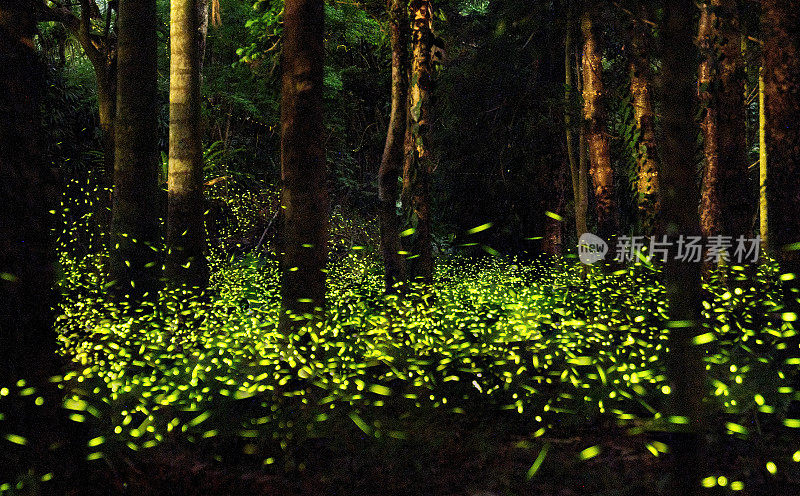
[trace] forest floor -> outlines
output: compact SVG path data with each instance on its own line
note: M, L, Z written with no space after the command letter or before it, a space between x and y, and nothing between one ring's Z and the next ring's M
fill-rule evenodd
M488 258L441 261L433 288L419 287L402 297L383 296L379 265L367 255L355 254L333 261L329 283L329 320L301 335L281 336L274 325L280 305L275 262L254 255L214 262L210 299L192 300L168 293L156 307L131 318L106 301L99 272L90 258L62 263L65 272L59 334L69 372L56 380L67 393L63 408L82 437L70 454L82 460L64 492L71 495L474 495L669 495L670 445L677 441L683 420L669 415L671 392L664 371L666 306L657 268L641 263L609 275L597 270L584 278L575 263L523 263L513 259ZM704 351L709 376L706 485L713 494L800 494L800 453L797 382L799 358L786 353L795 336L792 317L779 312L779 283L774 267L766 263L751 281L733 290L716 277L706 286ZM23 465L30 456L25 438L36 433L8 432L9 401L34 401L30 389L20 382L0 395L1 463ZM33 471L18 481L0 481L3 494L52 494Z

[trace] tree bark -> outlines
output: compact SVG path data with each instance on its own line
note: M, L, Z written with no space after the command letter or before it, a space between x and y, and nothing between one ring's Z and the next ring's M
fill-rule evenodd
M52 324L54 250L50 236L53 216L49 213L57 203L58 193L56 173L44 162L42 154L40 102L44 81L44 75L35 51L34 36L36 32L33 1L0 1L0 121L0 196L3 212L0 218L0 384L9 385L21 378L44 381L54 370L56 342Z
M429 137L430 127L430 107L432 76L432 65L431 52L433 47L432 14L433 5L431 0L412 0L410 4L412 57L409 106L409 128L411 143L411 152L404 164L403 203L415 231L412 239L411 254L408 260L410 276L420 281L428 283L432 281L433 265L431 238L430 198L429 187L431 164Z
M297 330L309 321L324 316L325 290L329 216L324 143L323 112L324 0L286 0L284 17L281 136L282 205L284 229L282 243L282 308L280 326L285 331Z
M397 216L398 181L404 160L404 143L407 120L408 79L407 74L408 50L408 18L406 0L388 0L387 10L389 11L392 53L392 61L391 112L384 151L378 174L380 213L380 240L385 270L385 286L387 292L392 292L397 284L406 279L404 256L400 253L402 249L399 236L399 220Z
M768 170L768 160L766 139L766 118L764 69L759 67L758 88L759 110L758 130L759 140L759 227L762 249L765 252L770 252L769 243L769 225L767 188Z
M583 51L582 64L583 86L582 90L584 102L583 114L586 139L589 153L589 171L593 185L599 236L608 241L617 233L617 216L614 198L613 176L608 135L606 128L605 92L603 82L602 51L599 45L593 22L598 7L590 1L581 18L581 31L583 35Z
M45 76L35 49L36 20L33 15L35 3L30 0L0 0L0 175L3 179L0 183L0 264L0 387L10 387L22 380L25 387L35 388L36 395L24 398L13 393L5 403L3 429L26 438L28 442L22 458L4 449L0 456L0 480L11 481L26 473L61 473L69 453L52 450L53 445L68 442L65 427L58 417L61 393L48 379L59 371L52 309L57 302L54 292L55 252L51 238L54 216L48 212L58 205L59 191L56 172L44 161L40 106ZM63 493L64 488L51 485L50 490ZM41 398L45 403L33 403Z
M651 95L652 89L652 72L650 68L650 48L648 28L640 19L632 19L631 31L630 87L635 124L639 135L637 162L637 200L639 225L644 235L652 234L660 206L658 168L656 161L655 121Z
M701 228L704 236L722 234L734 236L747 235L751 229L754 202L748 182L744 113L744 100L743 80L740 73L743 68L741 53L741 38L735 0L712 0L710 4L703 4L698 32L698 40L702 55L698 79L700 87L699 92L704 114L701 124L704 143L704 167L701 196Z
M112 211L110 278L116 283L112 290L117 298L130 300L155 299L159 287L160 255L157 246L159 239L159 209L152 204L160 192L158 181L159 159L157 129L157 69L156 0L120 0L118 24L118 54L117 107L115 123L114 201Z
M166 241L167 247L165 275L172 286L202 289L207 285L208 271L204 253L205 243L203 180L203 161L201 123L201 77L202 21L196 0L172 0L171 5L170 41L171 45L170 70L170 116L168 198L168 207Z
M785 282L787 311L800 311L797 299L800 288L800 248L797 244L800 239L800 148L800 39L797 34L800 30L800 0L764 0L762 4L762 32L764 37L763 64L766 121L765 128L768 165L766 187L769 212L769 238L770 248L780 264L783 273L795 273L795 278Z
M704 476L703 409L702 400L705 394L705 370L701 348L693 343L693 338L702 332L699 321L701 316L701 263L676 260L678 235L695 236L700 234L700 224L697 208L699 197L695 179L694 147L697 133L694 117L696 54L693 42L694 3L688 0L671 0L664 3L664 20L661 32L663 39L662 70L660 76L663 140L660 176L662 191L663 234L668 235L672 243L664 272L664 280L669 306L669 351L666 357L667 374L672 386L670 414L685 418L684 431L675 433L671 449L673 456L673 469L671 494L692 495L699 494L701 489L700 480Z
M564 61L565 75L564 116L567 157L570 170L575 216L576 235L578 239L586 230L586 210L582 195L586 193L585 180L585 172L583 178L584 183L581 183L581 164L579 156L580 150L576 150L575 127L573 121L576 107L575 92L580 90L573 76L574 61L576 56L573 38L574 30L572 12L570 12L566 24ZM580 140L577 144L580 147Z

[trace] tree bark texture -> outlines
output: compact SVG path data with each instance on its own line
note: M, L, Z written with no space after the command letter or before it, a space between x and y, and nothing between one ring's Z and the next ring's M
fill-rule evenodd
M409 218L409 224L415 229L411 241L411 255L408 260L410 276L422 282L432 282L433 264L431 240L430 184L431 164L431 153L429 140L431 112L432 61L431 54L433 46L432 17L432 0L412 0L410 6L412 58L408 114L410 141L410 153L407 157L404 165L403 204Z
M201 100L202 21L196 0L171 0L170 44L170 112L169 145L168 208L166 238L167 248L165 274L169 283L178 287L205 288L208 278L208 271L204 253L205 243L203 180L203 152L202 147Z
M118 298L129 297L132 301L155 298L159 287L161 260L158 248L160 226L159 209L153 205L160 194L158 175L160 161L157 132L157 75L156 0L119 0L117 95L115 130L115 156L110 265L110 278L117 283L112 289Z
M386 141L378 174L380 213L380 241L385 270L385 284L387 292L392 292L396 285L406 279L405 266L405 258L401 251L399 232L399 220L397 214L398 184L404 161L404 143L407 119L408 77L407 67L408 61L408 19L407 4L405 0L388 0L387 7L390 17L390 32L392 51L391 111Z
M324 314L329 215L324 144L323 112L324 0L288 0L285 5L284 22L281 128L281 158L283 226L282 247L282 297L281 328L288 331L295 330L304 324Z

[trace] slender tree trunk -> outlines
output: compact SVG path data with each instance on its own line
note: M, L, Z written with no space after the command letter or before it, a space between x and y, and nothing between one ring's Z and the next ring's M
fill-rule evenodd
M114 165L115 145L114 133L116 110L116 56L114 60L102 68L95 68L95 74L97 87L98 109L99 121L103 134L104 168L103 175L104 185L109 185L113 176Z
M779 262L783 273L794 273L797 277L785 282L786 294L785 302L789 311L800 312L797 298L800 285L800 225L800 39L797 34L800 30L800 0L763 0L762 5L762 31L764 38L763 54L764 60L763 74L766 118L765 131L767 157L769 161L766 186L769 215L769 238L770 248Z
M404 207L407 211L415 231L412 239L411 256L409 260L410 275L423 282L431 282L433 271L429 186L431 167L431 161L429 140L430 124L430 106L432 75L432 66L431 53L433 45L432 20L432 0L412 0L410 6L412 49L413 53L410 85L409 112L411 152L404 165Z
M407 74L408 50L408 18L406 0L388 0L387 8L390 15L391 43L392 47L392 83L391 112L386 141L378 176L380 209L381 249L384 261L386 292L392 292L396 284L406 279L404 257L401 253L401 245L399 235L399 221L397 215L398 181L404 162L404 143L407 120L408 79Z
M630 88L636 128L639 133L639 142L637 160L637 201L640 226L644 234L648 235L652 233L660 207L658 171L656 156L655 122L651 96L652 88L652 72L650 68L650 45L648 37L647 26L639 20L633 19L631 30Z
M202 40L201 21L196 0L171 0L170 40L171 44L170 71L170 117L168 199L168 209L166 239L167 247L165 274L170 284L182 287L203 288L207 285L208 271L204 254L205 244L203 181L203 166L201 124L201 76L200 72Z
M127 296L132 300L155 299L159 284L160 254L157 248L159 237L159 210L152 205L160 192L158 182L159 160L157 129L157 69L156 0L120 0L118 24L118 56L117 107L115 125L114 200L112 214L110 277L116 284L113 291L119 298Z
M758 87L759 97L759 119L758 123L759 137L759 226L762 248L764 252L769 252L769 228L768 205L767 191L768 169L767 141L766 134L765 84L763 67L759 68Z
M573 116L575 112L576 104L574 95L577 87L573 77L574 60L576 55L573 38L574 28L572 15L571 11L566 23L564 60L565 74L564 117L567 155L570 171L575 213L576 233L578 238L585 232L586 216L586 211L581 209L583 204L581 195L582 191L580 179L580 161L575 143Z
M329 216L324 145L323 110L324 0L286 0L284 17L281 137L282 202L284 229L282 243L282 299L281 328L287 331L296 330L306 322L324 315L327 249Z
M608 135L606 128L605 94L603 82L602 51L599 45L593 21L597 8L594 2L590 2L581 19L581 29L583 36L583 52L582 63L584 108L583 113L585 133L589 154L589 171L593 185L599 236L608 241L617 233L617 214L614 199L613 176Z
M705 110L701 125L704 141L704 169L701 196L701 224L703 235L708 236L720 234L730 235L735 237L749 234L753 214L751 194L748 182L744 113L741 46L736 6L734 0L712 0L710 4L703 4L698 32L698 38L703 57L699 71L700 97Z
M695 236L700 234L700 224L697 208L699 197L695 179L694 147L697 133L694 117L696 54L693 42L694 3L688 0L671 0L664 3L664 20L661 32L664 47L660 85L663 113L662 121L663 137L661 150L663 167L660 172L662 195L663 234L669 235L672 244L664 272L665 285L669 304L669 351L666 358L667 374L672 386L670 414L685 418L684 431L676 434L671 448L673 456L673 484L669 494L692 495L699 494L701 489L700 480L704 476L703 409L702 400L705 394L705 370L701 348L693 343L693 338L702 332L699 322L701 315L701 264L676 260L678 235Z
M578 127L579 134L578 139L578 194L579 202L576 208L576 229L578 233L578 237L584 233L588 232L587 220L588 210L588 197L589 165L588 146L586 136L586 127L581 116L581 121ZM582 54L577 49L575 53L576 87L576 91L581 95L583 91L582 62Z

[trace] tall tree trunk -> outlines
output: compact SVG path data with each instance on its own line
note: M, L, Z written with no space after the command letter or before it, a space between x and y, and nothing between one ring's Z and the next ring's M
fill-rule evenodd
M768 169L768 160L766 139L766 119L764 71L762 66L759 70L758 82L759 118L758 122L759 150L759 226L762 248L764 252L769 252L769 227L768 204L767 191Z
M36 396L6 398L4 430L27 438L26 456L21 459L5 449L0 454L0 480L9 481L32 469L38 475L60 471L66 453L51 450L52 445L65 442L66 433L58 419L59 390L47 379L59 371L56 355L56 334L52 326L52 308L56 302L53 289L55 257L51 236L53 216L48 212L56 207L59 195L56 174L42 157L41 96L44 85L44 73L35 50L36 21L33 15L35 3L30 0L0 0L0 177L0 289L0 386L10 386L23 379L26 386L35 388ZM34 406L34 397L45 399L43 406ZM64 489L50 486L50 490L63 493Z
M0 1L0 126L0 200L3 212L0 218L0 384L8 385L20 378L43 379L53 372L55 337L52 324L54 250L50 238L52 216L49 212L57 203L58 193L56 175L42 158L40 99L44 81L44 75L35 51L34 36L36 32L33 4L30 0Z
M127 297L134 301L155 298L158 290L161 261L157 246L159 239L159 209L153 206L154 199L159 198L160 191L158 183L159 157L157 131L157 24L155 0L120 0L118 24L118 56L117 107L115 125L114 200L112 214L110 277L116 283L113 290L118 298Z
M408 18L406 0L388 0L387 10L390 16L392 59L391 113L385 145L378 175L380 211L380 240L385 269L385 283L387 292L392 292L396 284L406 280L405 259L401 252L399 233L399 221L397 216L398 180L404 163L404 143L407 119L408 78L407 73L408 51Z
M800 287L800 230L800 139L800 39L797 34L800 30L800 0L763 0L762 32L764 37L763 55L764 59L763 69L766 118L766 148L769 165L767 172L767 196L769 212L769 238L770 248L779 262L783 273L795 273L795 278L786 282L786 303L790 311L800 312L797 300Z
M404 164L403 203L415 231L412 239L411 256L409 260L410 275L423 282L431 282L433 271L429 186L431 167L431 160L429 143L430 121L430 106L432 75L432 63L431 54L433 46L432 19L432 0L412 0L410 6L412 50L413 54L410 87L409 110L409 121L411 145L411 152Z
M297 329L305 323L324 314L329 212L326 185L326 167L323 137L323 120L324 0L286 0L284 22L281 130L282 203L284 232L282 238L282 299L281 328L288 331Z
M170 70L170 126L169 146L168 209L166 238L167 248L165 273L169 283L175 286L195 288L203 288L207 285L208 271L204 254L205 244L202 137L201 132L201 75L202 21L196 0L172 0L171 5L170 41L171 45Z
M699 71L700 96L705 112L701 125L704 141L704 168L701 195L701 224L703 235L708 236L722 234L734 236L747 235L751 229L753 201L748 182L744 113L741 43L735 0L712 0L710 4L703 4L698 32L699 45L703 56Z
M583 37L583 50L582 67L584 108L583 113L585 133L589 154L589 171L593 185L599 236L608 241L616 234L617 226L616 206L614 200L613 176L608 135L606 128L605 94L603 82L602 52L596 34L593 20L598 8L594 1L589 3L581 18L581 29Z
M575 216L576 234L578 239L586 230L586 214L585 205L581 196L586 186L581 184L579 150L576 150L576 140L574 135L575 127L573 121L573 117L576 108L575 93L579 89L573 76L574 61L576 56L573 38L575 27L573 23L572 10L566 23L564 62L565 74L564 117L567 157L570 170Z
M651 96L652 88L652 72L650 68L650 48L648 28L641 20L633 19L631 29L630 88L636 128L639 133L639 142L637 159L637 200L639 225L645 235L652 234L660 206L659 201L659 183L656 156L655 122ZM646 13L643 6L642 14Z
M578 237L584 233L588 232L587 220L588 210L588 197L589 165L588 146L586 136L586 127L581 116L580 123L578 127L578 148L577 152L578 158L578 191L577 196L579 202L576 208L576 229L578 233ZM576 91L582 95L583 89L582 64L582 56L581 51L576 50L574 54L575 58L576 82Z
M116 110L116 54L114 54L114 59L102 68L96 68L95 73L97 89L99 123L103 134L104 168L102 180L107 187L113 178L115 147L114 133Z
M673 485L670 494L691 495L699 494L701 489L700 480L705 474L702 465L704 458L701 430L703 426L702 400L705 393L705 370L701 348L693 343L693 338L702 332L699 321L701 316L701 264L677 260L677 235L694 236L701 234L698 211L699 193L696 186L694 152L697 132L694 117L696 54L693 42L694 3L689 0L670 0L664 2L664 20L661 32L664 47L660 85L663 113L662 121L663 137L661 149L663 167L660 172L662 196L663 234L669 235L672 242L664 273L664 279L669 307L669 351L666 358L667 374L672 386L670 414L685 417L684 432L675 434L675 440L671 448L673 455Z

